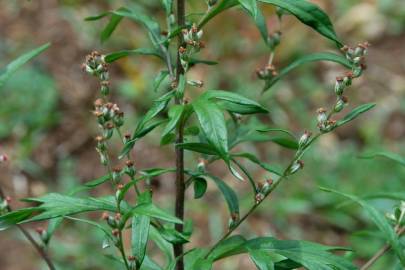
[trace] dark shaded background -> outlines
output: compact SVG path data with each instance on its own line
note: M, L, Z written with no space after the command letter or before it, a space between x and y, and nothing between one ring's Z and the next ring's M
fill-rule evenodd
M97 1L17 0L0 2L0 67L23 52L47 42L52 42L51 48L17 72L0 92L0 152L10 156L10 163L0 168L0 183L13 198L13 207L23 206L17 200L24 197L41 195L49 191L65 192L79 183L93 179L104 173L95 150L93 138L97 133L97 127L91 113L92 103L98 94L97 82L82 73L80 66L86 54L94 49L104 52L148 46L147 36L142 28L125 20L109 40L101 45L99 35L107 21L84 22L84 18L112 8L119 8L126 1ZM367 39L372 45L368 58L368 71L348 90L351 106L361 103L374 102L378 104L374 110L339 130L323 137L305 157L305 170L283 184L279 189L240 230L245 235L273 235L282 239L304 239L328 244L353 246L359 261L372 255L382 244L374 228L361 210L354 207L335 209L338 198L320 191L316 186L326 186L354 194L365 194L377 191L404 191L405 170L386 160L366 160L357 158L363 152L382 149L405 154L405 31L405 2L401 0L333 1L314 1L328 11L339 35L350 46ZM208 47L201 53L205 58L221 62L218 66L200 66L190 72L192 78L205 80L206 89L231 89L259 101L270 109L271 125L292 130L298 134L308 127L314 129L315 108L332 106L333 98L333 81L343 70L336 65L327 63L309 64L296 70L264 95L260 95L262 84L255 78L254 70L266 63L268 52L252 22L244 13L236 9L216 18L206 26L204 39ZM153 79L164 66L156 60L145 57L132 57L120 60L112 65L113 98L126 113L129 130L160 93L151 92ZM68 221L63 224L51 245L51 253L61 269L108 269L115 265L101 254L102 234L85 225ZM193 218L195 226L194 242L205 246L219 238L227 223L227 210L215 186L209 186L209 191L202 200L193 200L191 192L187 206L187 216ZM292 17L286 17L282 24L282 44L277 50L274 63L280 68L294 59L307 53L334 49L330 43ZM34 251L16 230L0 232L0 268L7 270L45 269ZM134 152L137 168L173 166L173 148L159 146L159 131L140 141ZM244 150L257 153L271 164L285 165L292 153L270 143L243 146ZM163 206L173 205L173 175L168 174L154 180L157 201ZM247 185L236 183L219 164L209 168L239 190L242 208L250 205L251 197L245 192ZM217 269L254 269L247 257L239 256L217 265ZM143 0L151 14L162 19L163 14L158 1ZM277 28L273 9L266 5L264 9L270 31ZM373 204L383 211L390 211L393 202L377 199ZM372 269L392 269L389 255ZM188 1L192 11L204 11L203 1ZM256 179L265 179L266 173L251 165ZM111 191L107 187L95 190L95 194L106 194ZM195 166L192 156L187 156L188 165ZM364 232L353 235L354 230Z

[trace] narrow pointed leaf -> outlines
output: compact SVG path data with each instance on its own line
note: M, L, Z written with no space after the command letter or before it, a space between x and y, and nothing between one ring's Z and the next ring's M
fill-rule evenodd
M132 219L132 226L131 231L132 229L131 242L132 254L137 260L138 266L142 265L145 255L148 240L150 223L150 217L142 215L135 215Z
M398 154L392 152L384 151L378 151L380 152L367 153L360 156L360 158L369 159L379 157L383 157L398 163L399 164L403 166L405 166L405 158L402 156Z
M218 100L234 104L239 105L246 110L247 113L266 113L269 111L257 102L242 96L236 93L220 90L208 90L201 96L204 98L206 98L210 100ZM226 103L221 103L221 105L225 105L226 107Z
M349 199L355 202L361 206L367 213L370 218L382 233L397 255L401 262L404 267L405 265L405 254L402 248L397 235L391 225L382 213L381 213L367 202L353 195L348 194L344 193L331 189L325 188L321 188L321 190L334 193Z
M239 212L239 201L237 196L234 190L221 179L213 175L207 174L208 178L213 180L214 182L222 193L226 201L231 215L240 213Z
M334 28L327 14L320 8L316 5L306 0L258 0L261 2L271 4L279 7L286 10L292 14L303 23L309 26L322 35L331 40L335 42L339 48L343 46L342 42L340 40L337 36L335 32Z
M193 107L199 121L202 129L209 143L214 147L224 160L228 160L228 146L227 131L226 127L225 120L223 113L217 105L207 99L203 98L197 98L192 104Z
M267 91L269 89L276 83L290 72L296 68L304 64L312 62L325 61L334 62L340 64L345 67L350 68L352 67L352 65L345 57L332 53L324 52L322 53L315 53L306 55L301 57L294 61L286 67L280 70L278 75L268 82L263 90L263 91Z
M13 73L23 65L33 58L35 57L47 49L50 45L50 43L47 43L20 56L16 59L11 62L5 67L0 69L0 89Z
M109 63L113 62L121 58L132 55L150 55L162 58L162 56L158 50L151 48L137 48L139 49L129 50L124 50L110 53L105 56L105 60L108 64Z
M373 103L368 103L370 104L364 104L354 109L342 119L338 121L337 120L336 126L338 127L343 125L353 120L363 113L373 108L377 104Z

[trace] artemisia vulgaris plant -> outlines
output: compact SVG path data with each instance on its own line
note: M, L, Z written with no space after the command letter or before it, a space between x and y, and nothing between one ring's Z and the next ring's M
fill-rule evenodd
M198 20L187 20L197 16L186 16L186 0L161 0L166 18L166 25L162 26L152 17L148 15L136 4L87 18L88 22L108 17L109 21L102 33L102 40L108 39L123 19L128 19L144 27L151 41L150 47L104 54L96 51L88 54L82 69L99 80L100 97L94 101L93 115L100 128L99 134L95 134L95 144L101 163L105 168L105 175L97 179L86 183L68 194L51 193L39 198L30 198L25 201L35 203L33 207L12 211L8 206L8 198L1 194L3 201L1 210L0 225L2 229L22 223L46 220L50 220L48 228L39 231L42 240L39 249L44 258L49 261L46 248L55 230L64 218L88 223L105 232L105 239L100 248L116 248L113 258L121 265L120 269L134 270L139 269L212 269L216 262L237 254L247 253L258 269L339 269L344 270L358 269L348 258L332 253L346 248L325 246L317 243L298 240L282 240L267 236L247 239L235 231L284 181L304 168L304 154L322 136L346 124L372 108L375 104L362 104L342 117L336 113L344 111L349 99L346 89L365 71L365 58L369 45L366 41L352 47L347 46L339 39L327 14L311 1L301 0L206 0L207 8ZM268 64L256 71L258 79L262 80L265 92L296 67L309 62L328 61L338 63L347 69L346 73L338 74L330 93L336 98L333 104L321 104L313 116L317 124L303 131L298 137L283 127L270 127L255 121L255 125L246 126L240 118L254 118L256 114L262 114L262 120L270 113L266 106L229 90L214 90L204 89L204 83L188 73L195 65L206 64L210 62L198 58L199 52L210 47L210 42L204 39L204 32L219 30L210 28L208 22L230 8L239 9L249 15L259 31L268 49ZM146 113L138 122L130 134L123 130L125 120L124 113L109 95L113 88L110 82L109 67L115 60L132 55L149 55L160 59L164 68L155 78L155 85L168 80L166 91L160 93ZM186 249L185 244L189 242L192 231L188 217L184 217L185 191L190 188L194 188L194 199L203 197L207 188L207 181L212 181L222 194L229 209L229 223L226 233L211 246ZM285 16L294 16L302 23L316 31L336 46L336 52L313 53L297 59L284 68L274 66L273 62L278 47L283 42L281 22ZM161 145L171 144L176 156L174 168L141 168L137 166L136 154L132 157L135 144L157 127L162 127ZM235 151L237 145L256 140L255 135L259 134L263 140L272 140L272 132L280 132L286 135L286 139L276 142L295 151L292 159L281 172L250 153ZM405 209L403 205L391 217L395 224L391 224L361 200L351 195L342 194L366 207L379 228L388 234L386 250L393 248L403 264L404 255L398 243L398 235L402 235ZM154 204L153 191L150 182L151 178L167 173L175 173L174 214ZM237 194L227 183L210 171L210 163L221 163L234 177L236 181L249 181L251 188L251 207L240 212ZM80 191L92 189L104 184L113 186L114 194L106 197L84 197L79 195ZM264 5L276 6L275 15L279 21L280 29L268 29L265 18L260 9ZM255 179L242 163L243 159L255 163L268 172L268 179ZM149 241L156 242L165 254L166 261L155 261L147 250ZM101 223L79 218L72 215L98 210L102 216ZM122 147L118 159L112 156L110 139L115 136L121 140ZM195 167L186 167L184 160L184 151L195 153ZM198 97L191 99L185 97L187 92L194 88L200 88ZM130 247L124 246L124 233L127 229L131 231ZM374 259L362 268L367 269Z

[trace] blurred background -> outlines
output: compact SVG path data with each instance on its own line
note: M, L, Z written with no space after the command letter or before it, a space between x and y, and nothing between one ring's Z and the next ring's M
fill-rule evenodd
M99 94L97 82L82 72L80 66L86 54L95 49L103 53L149 46L148 39L144 29L125 19L107 42L100 43L100 34L107 21L85 22L84 18L133 2L144 5L147 11L164 23L164 14L158 0L123 1L119 0L58 0L4 1L0 1L0 68L22 53L47 42L53 43L49 49L19 70L0 91L0 152L10 156L10 163L0 168L0 184L13 199L13 208L24 206L18 199L30 196L38 196L51 191L66 192L76 185L105 174L93 142L98 130L91 112L93 102ZM305 169L284 183L239 230L247 236L272 235L281 239L303 239L330 245L352 246L359 262L372 256L383 243L367 216L357 207L335 208L341 199L319 190L319 185L358 195L381 191L405 191L405 169L385 159L365 160L358 157L364 152L383 149L405 155L405 0L343 0L337 1L315 0L330 15L338 34L346 44L353 45L366 40L372 44L367 59L368 70L347 91L351 107L361 103L376 102L377 106L371 111L335 132L326 135L305 155ZM327 63L308 64L297 69L261 96L262 82L256 79L255 68L265 65L269 53L252 21L241 10L233 9L216 18L205 27L203 58L220 62L218 66L198 66L190 72L191 79L204 80L206 89L230 89L257 100L270 109L269 125L294 131L298 136L305 129L315 130L314 118L317 107L330 107L334 99L333 90L334 80L344 71L339 65ZM152 91L154 78L165 66L153 58L135 56L122 59L111 65L113 98L126 113L126 128L130 130L164 88ZM61 269L110 269L115 263L103 255L102 242L103 234L86 225L65 221L51 243L51 255ZM228 224L228 211L215 186L209 186L208 192L202 199L194 200L191 192L186 206L187 216L194 221L193 244L207 246L219 238ZM334 46L290 15L283 19L281 44L277 49L274 60L276 67L282 67L298 57L313 52L336 50ZM7 270L46 269L33 249L16 229L0 232L0 268ZM174 166L173 149L169 146L159 148L159 128L137 144L134 152L137 168ZM259 155L269 163L282 167L288 165L292 152L271 143L260 143L253 145L244 145L242 149ZM158 205L169 209L173 202L173 175L167 174L153 180ZM238 183L219 165L208 168L237 189L243 212L252 202L247 183ZM239 256L217 264L215 269L254 269L247 256ZM263 7L270 32L278 30L274 9L267 5ZM205 12L205 0L188 1L190 12ZM373 269L394 269L389 254L379 261ZM393 201L374 199L373 204L384 212L392 209ZM267 173L252 165L246 164L257 179L266 179ZM109 194L108 186L96 189L92 194ZM191 155L186 157L188 166L195 166L196 159ZM27 227L33 230L42 224L33 224ZM189 16L190 20L197 20L199 16Z

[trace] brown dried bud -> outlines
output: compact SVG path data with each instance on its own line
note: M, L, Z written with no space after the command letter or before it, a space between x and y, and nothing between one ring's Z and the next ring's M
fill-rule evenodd
M112 235L116 237L118 237L120 233L121 232L117 229L113 229L112 231Z
M120 173L122 169L121 167L117 166L113 168L113 172Z
M274 181L272 180L274 179L270 178L265 181L270 185L272 185Z
M121 216L122 217L120 213L116 213L114 219L117 221L121 220Z
M186 48L185 48L181 46L179 48L179 52L180 54L184 54L186 52Z
M109 122L106 124L106 128L109 129L113 129L114 128L114 124L110 122Z
M127 167L132 167L134 164L135 163L131 160L127 160L126 163Z
M109 218L109 214L107 212L103 212L101 218L101 219L106 220Z
M118 184L117 187L118 190L122 190L124 187L124 185L122 184Z
M131 138L131 134L129 133L125 133L124 136L125 139L129 140Z
M346 52L351 48L349 46L345 45L340 49L342 52Z
M43 227L38 227L34 229L36 230L35 231L39 234L41 235L42 234L46 231L45 230Z
M317 109L317 111L316 111L318 114L327 112L327 110L321 107L322 108Z
M104 103L103 99L99 98L94 101L94 105L97 109L97 107L101 107Z
M136 259L136 257L131 255L129 257L128 255L128 260L131 261L135 261Z
M203 49L207 46L206 45L204 41L199 41L199 42L198 46Z

